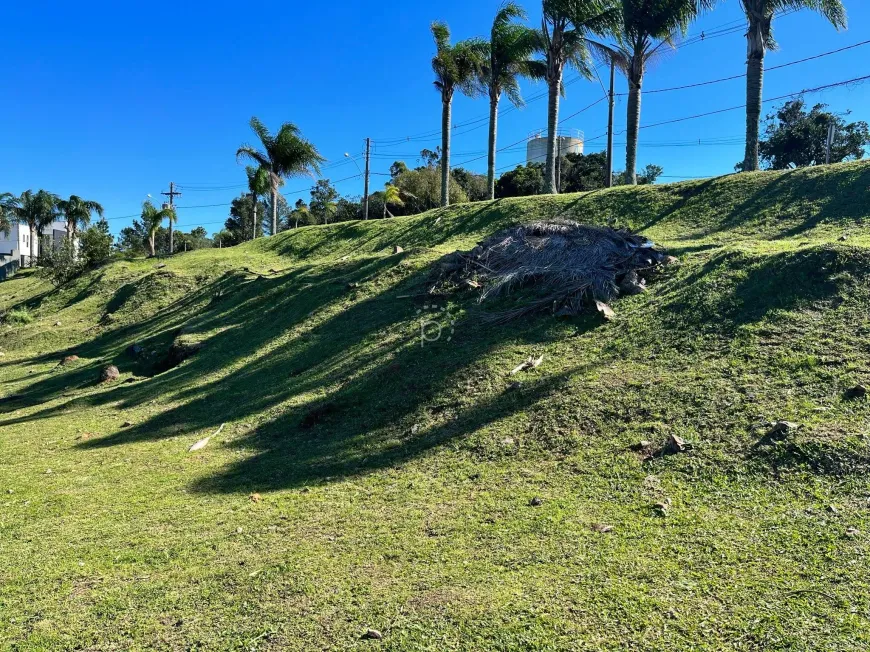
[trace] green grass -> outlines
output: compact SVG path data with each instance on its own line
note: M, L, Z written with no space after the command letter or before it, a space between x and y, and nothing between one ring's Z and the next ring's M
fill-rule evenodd
M699 182L464 205L411 218L310 227L228 250L193 252L166 261L119 261L56 291L28 272L0 284L0 311L27 310L34 322L0 324L0 585L0 647L21 650L209 649L564 650L864 650L870 646L870 482L869 405L843 394L870 375L870 164L858 163L782 173L749 174ZM481 325L480 314L511 304L478 305L469 293L438 301L417 296L438 259L509 224L557 215L639 229L680 257L640 296L618 300L612 323L589 314L570 321L544 316L495 327ZM421 346L419 319L435 306L455 322L453 336ZM673 433L693 443L688 453L646 460L630 446L645 439L661 445ZM784 441L762 444L762 419L801 423ZM199 353L170 369L164 356L175 341L204 344ZM540 368L510 378L507 372L529 356L545 355ZM122 379L106 386L95 382L105 364L118 365ZM225 423L225 429L201 452L186 450ZM368 626L384 633L383 641L360 640ZM652 506L667 498L672 506L663 517Z

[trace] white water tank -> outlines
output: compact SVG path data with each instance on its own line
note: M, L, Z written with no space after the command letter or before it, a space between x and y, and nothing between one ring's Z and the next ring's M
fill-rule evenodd
M584 135L582 131L578 130L557 130L556 150L557 156L564 156L570 153L583 154L584 148ZM548 137L546 132L533 132L529 137L527 144L527 163L546 163Z

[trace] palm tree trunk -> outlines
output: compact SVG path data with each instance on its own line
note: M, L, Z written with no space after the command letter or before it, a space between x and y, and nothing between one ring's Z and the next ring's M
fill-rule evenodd
M271 194L272 202L272 236L277 235L278 231L277 226L277 214L278 210L277 201L277 188L273 185Z
M637 185L637 176L636 172L637 162L637 152L641 105L641 91L642 77L635 80L629 80L629 97L627 109L627 130L626 163L625 171L626 179L626 183L633 185Z
M450 130L451 126L452 98L452 94L446 94L442 100L442 146L441 171L442 175L441 202L442 207L449 206L450 153L451 135Z
M548 137L545 176L545 194L557 194L556 175L556 151L560 94L562 79L562 70L558 69L552 78L548 80L549 86L548 127Z
M157 234L152 233L149 239L150 251L151 257L155 257L156 256L156 252L155 235Z
M496 150L497 131L498 111L499 95L491 93L490 102L489 136L488 161L488 190L490 199L495 199L495 172Z
M257 235L257 195L254 193L252 193L253 213L253 232L252 239L256 239Z
M170 239L169 248L169 253L170 255L174 254L174 237L173 222L170 218L169 229L169 241Z
M759 167L758 155L759 129L762 105L763 77L763 70L765 50L765 39L763 31L763 21L750 13L749 18L749 28L747 34L747 50L746 103L746 133L745 154L743 171L757 171Z

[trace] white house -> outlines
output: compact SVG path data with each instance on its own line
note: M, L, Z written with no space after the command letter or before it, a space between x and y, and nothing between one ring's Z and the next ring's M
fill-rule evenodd
M40 244L38 236L34 230L32 239L29 227L25 224L13 224L8 234L0 231L0 256L5 261L17 259L23 267L30 264L31 260L36 260L39 255ZM44 230L43 235L44 241L49 242L56 247L68 234L66 222L56 221L48 228Z

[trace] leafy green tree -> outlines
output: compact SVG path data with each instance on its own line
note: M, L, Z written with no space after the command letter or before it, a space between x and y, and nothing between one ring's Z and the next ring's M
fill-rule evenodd
M440 94L442 103L441 188L441 206L447 206L450 202L450 160L452 100L457 89L472 98L483 93L480 81L487 52L486 43L479 39L470 39L451 46L449 29L445 22L432 22L431 29L436 45L436 54L432 61L432 68L436 78L434 85Z
M336 215L337 209L337 202L340 196L336 189L331 184L329 179L319 179L310 192L311 198L309 205L309 209L313 216L322 224L328 224L331 219Z
M467 200L473 202L486 200L492 198L489 190L488 177L480 174L474 173L463 168L455 168L451 174L453 179L463 190L467 196Z
M529 163L525 165L519 165L514 169L501 175L496 184L496 198L502 198L538 195L543 194L546 188L544 179L545 167L544 163Z
M102 205L95 201L86 200L76 195L72 195L66 200L59 201L57 206L59 211L64 217L67 223L67 229L69 238L74 240L78 230L87 228L91 222L91 213L97 213L101 218L104 213Z
M176 214L173 209L168 208L158 209L149 201L144 201L141 214L141 220L147 232L151 258L157 255L156 242L156 237L161 227L164 220L168 220L174 223L177 219Z
M395 179L397 177L401 174L408 171L408 166L402 161L395 161L390 167L390 175L391 179Z
M133 256L146 254L148 250L149 234L144 222L134 219L132 226L121 229L116 247L119 252Z
M265 202L259 201L255 205L251 194L242 194L233 199L230 206L229 215L225 221L224 230L233 235L231 239L224 242L224 246L233 246L252 239L252 235L256 232L262 235L263 223L255 218L259 214L266 215L268 207Z
M519 80L520 76L537 76L542 69L530 59L538 44L537 32L530 28L513 21L527 18L525 11L515 2L508 0L499 9L493 21L483 69L483 81L489 96L490 105L487 178L488 198L493 199L495 195L495 172L498 108L503 93L517 109L525 105L520 92ZM469 194L471 201L477 200Z
M772 33L772 22L776 12L784 10L810 9L819 13L825 18L838 30L847 26L846 10L841 0L739 0L746 16L748 27L746 34L747 44L746 107L746 148L742 169L746 171L755 171L759 169L759 137L762 103L764 58L767 49L775 49L777 45Z
M105 219L101 219L97 222L81 232L79 256L84 266L91 268L104 264L111 259L114 238L110 232L109 224Z
M870 132L867 122L861 121L849 123L840 115L827 111L827 104L817 104L808 111L803 99L797 99L786 103L767 117L765 137L759 144L759 153L765 168L777 170L824 164L826 160L826 147L829 127L834 124L835 134L831 149L831 163L863 158L867 146L870 142Z
M712 8L716 0L658 0L654 3L647 0L619 0L620 20L616 35L620 44L609 46L594 42L590 43L598 56L613 64L628 78L629 96L627 104L626 182L633 185L637 183L637 150L640 122L642 86L647 67L672 51L676 38L685 32L701 10Z
M548 194L555 194L557 190L556 176L557 138L560 95L564 92L563 76L566 65L571 65L584 77L591 79L593 75L590 63L588 43L590 34L601 35L613 32L618 24L620 12L614 0L543 0L543 10L542 27L539 34L538 50L544 54L544 60L537 65L537 74L546 79L548 86L548 138L545 174L545 189Z
M605 171L607 157L605 152L598 152L589 154L568 153L559 167L561 172L561 192L569 193L596 190L606 186Z
M439 170L434 167L425 166L410 170L398 176L392 183L400 189L406 206L406 214L418 214L432 209L441 205L442 187L442 178ZM468 198L464 191L458 183L449 184L449 204L468 202Z
M259 139L263 149L259 150L248 144L243 145L237 150L236 157L251 160L269 173L272 209L272 226L271 231L274 236L278 231L278 190L283 179L302 176L313 177L320 172L320 165L326 161L319 153L313 144L306 140L297 126L291 123L284 123L273 137L259 119L252 117L250 121L251 128Z

